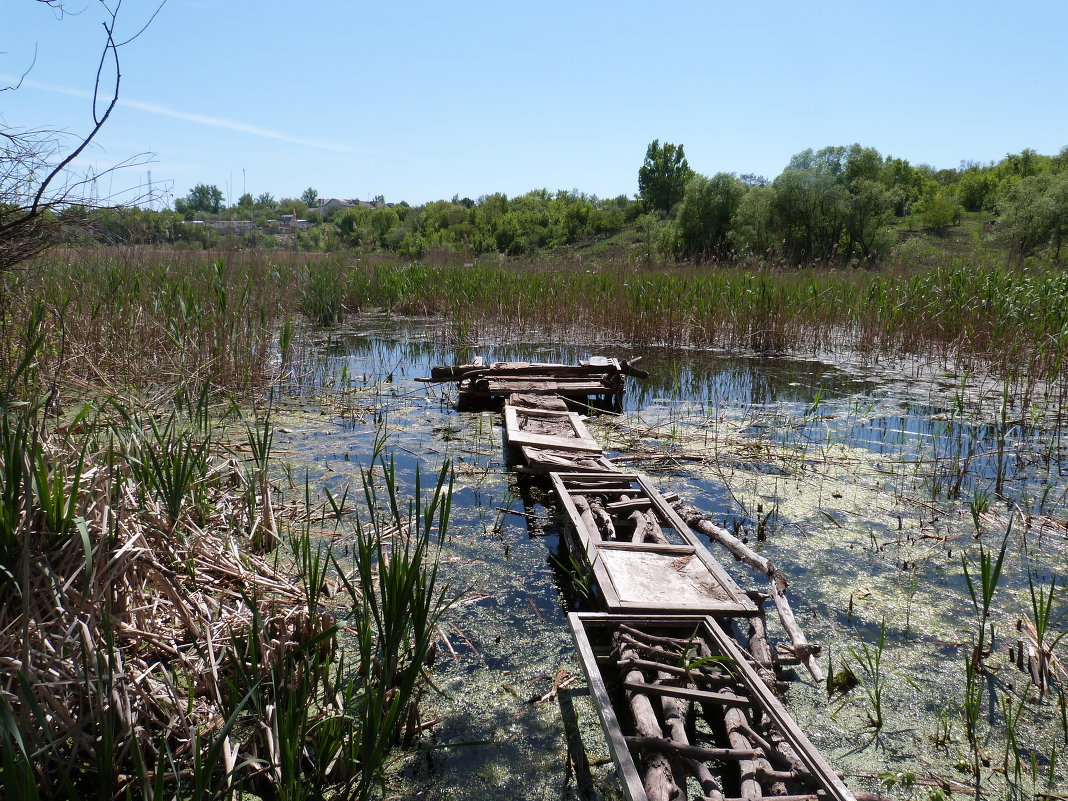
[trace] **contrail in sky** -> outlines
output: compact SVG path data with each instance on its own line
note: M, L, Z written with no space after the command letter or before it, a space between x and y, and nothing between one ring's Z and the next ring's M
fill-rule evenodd
M217 117L186 112L153 103L120 98L117 104L152 114L169 117L210 127L244 133L251 135L329 151L348 153L359 153L360 151L344 146L296 137L266 128ZM42 91L78 97L91 100L92 94L83 90L64 87L32 80L23 80L21 85ZM0 81L15 83L19 79L0 74Z

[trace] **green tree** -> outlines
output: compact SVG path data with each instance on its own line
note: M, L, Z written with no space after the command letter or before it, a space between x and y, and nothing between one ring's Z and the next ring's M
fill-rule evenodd
M399 217L396 211L391 208L381 208L373 211L369 218L369 225L379 242L385 241L390 231L399 224Z
M710 178L696 173L688 182L676 216L676 228L681 256L699 260L726 256L730 249L729 235L736 211L745 193L745 186L737 178L725 173L719 173Z
M730 235L733 246L738 251L760 256L770 256L776 245L776 233L771 206L775 191L770 184L756 184L750 186L740 201Z
M648 146L644 161L638 172L639 195L651 210L668 213L683 197L687 183L693 174L685 157L683 145L668 143L661 146L658 140L653 140Z
M1055 258L1059 258L1065 240L1068 236L1068 173L1055 174L1044 173L1006 182L1000 191L997 206L999 214L997 229L1000 235L1010 246L1010 258L1015 257L1021 264L1026 257L1048 248L1053 250Z
M222 207L224 197L222 192L216 185L196 184L189 192L185 198L176 200L175 205L176 209L179 213L194 212L206 212L218 214Z
M955 197L944 191L940 191L927 199L922 203L919 212L920 224L926 229L943 236L950 226L960 223L962 215L962 207Z
M254 205L254 200L252 195L246 192L239 197L237 206L242 209L251 209Z
M316 189L312 187L309 187L304 190L300 196L300 200L308 207L313 207L317 205L319 197Z

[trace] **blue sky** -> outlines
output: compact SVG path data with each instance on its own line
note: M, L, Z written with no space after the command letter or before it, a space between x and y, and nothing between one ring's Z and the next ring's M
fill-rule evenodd
M147 151L153 162L110 178L100 194L148 179L181 197L197 182L216 184L234 201L243 190L293 197L310 185L323 195L423 202L439 198L575 188L604 197L637 192L637 169L652 138L683 144L695 171L777 174L798 150L856 142L914 162L955 168L962 159L990 161L1027 147L1051 154L1068 144L1068 2L1045 2L636 2L352 2L284 3L273 0L168 0L148 30L122 50L122 103L82 164L99 170ZM0 115L7 126L85 131L91 125L88 99L102 38L97 0L70 0L63 18L34 0L0 0L0 80L12 81L37 59L18 92L0 92ZM128 0L121 9L120 36L139 30L157 5L149 0Z

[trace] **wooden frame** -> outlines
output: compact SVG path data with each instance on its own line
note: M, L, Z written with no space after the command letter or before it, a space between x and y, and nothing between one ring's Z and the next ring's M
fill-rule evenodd
M505 428L508 444L513 447L532 446L553 450L574 451L601 454L603 450L599 443L593 438L577 413L538 409L522 409L506 404L504 408ZM543 420L567 424L570 428L573 436L559 436L529 433L521 428L521 418Z
M586 473L550 473L550 480L566 514L565 535L573 551L583 553L598 585L606 608L618 612L670 612L711 614L732 616L757 614L757 607L655 489L636 474ZM680 543L615 542L602 540L598 531L590 531L572 496L599 493L637 495L650 501L650 510L677 532ZM610 485L597 487L598 483Z
M641 777L608 692L589 634L592 629L617 627L623 624L636 627L644 626L658 630L678 627L688 632L699 631L711 650L728 661L731 673L744 685L747 704L767 715L826 797L835 801L856 801L854 795L815 748L750 663L751 656L742 650L722 629L713 618L706 616L676 615L652 616L582 613L569 613L568 621L589 689L603 727L611 754L621 778L625 795L631 801L649 801ZM775 796L764 796L771 801Z

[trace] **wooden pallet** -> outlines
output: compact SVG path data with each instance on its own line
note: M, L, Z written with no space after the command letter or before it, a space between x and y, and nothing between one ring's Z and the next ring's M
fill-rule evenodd
M618 408L621 404L625 374L645 379L649 375L635 365L639 358L621 362L615 358L592 357L575 365L523 362L499 362L486 365L478 362L468 365L432 367L430 376L419 380L429 382L456 382L459 387L458 407L462 409L496 403L514 393L563 397L579 402L596 399L601 403L609 403Z
M681 786L681 797L688 798L687 781L700 787L697 797L744 801L768 798L858 800L838 777L750 664L752 658L709 616L653 616L570 613L567 620L626 796L631 801L665 801Z
M643 477L633 474L588 472L584 473L550 473L550 479L566 515L565 534L573 551L584 555L599 587L606 610L618 612L673 612L727 615L757 614L757 608L666 501Z
M513 447L532 446L557 451L591 453L599 455L604 453L599 443L593 438L577 413L544 409L521 408L506 404L504 408L505 430L508 444Z

